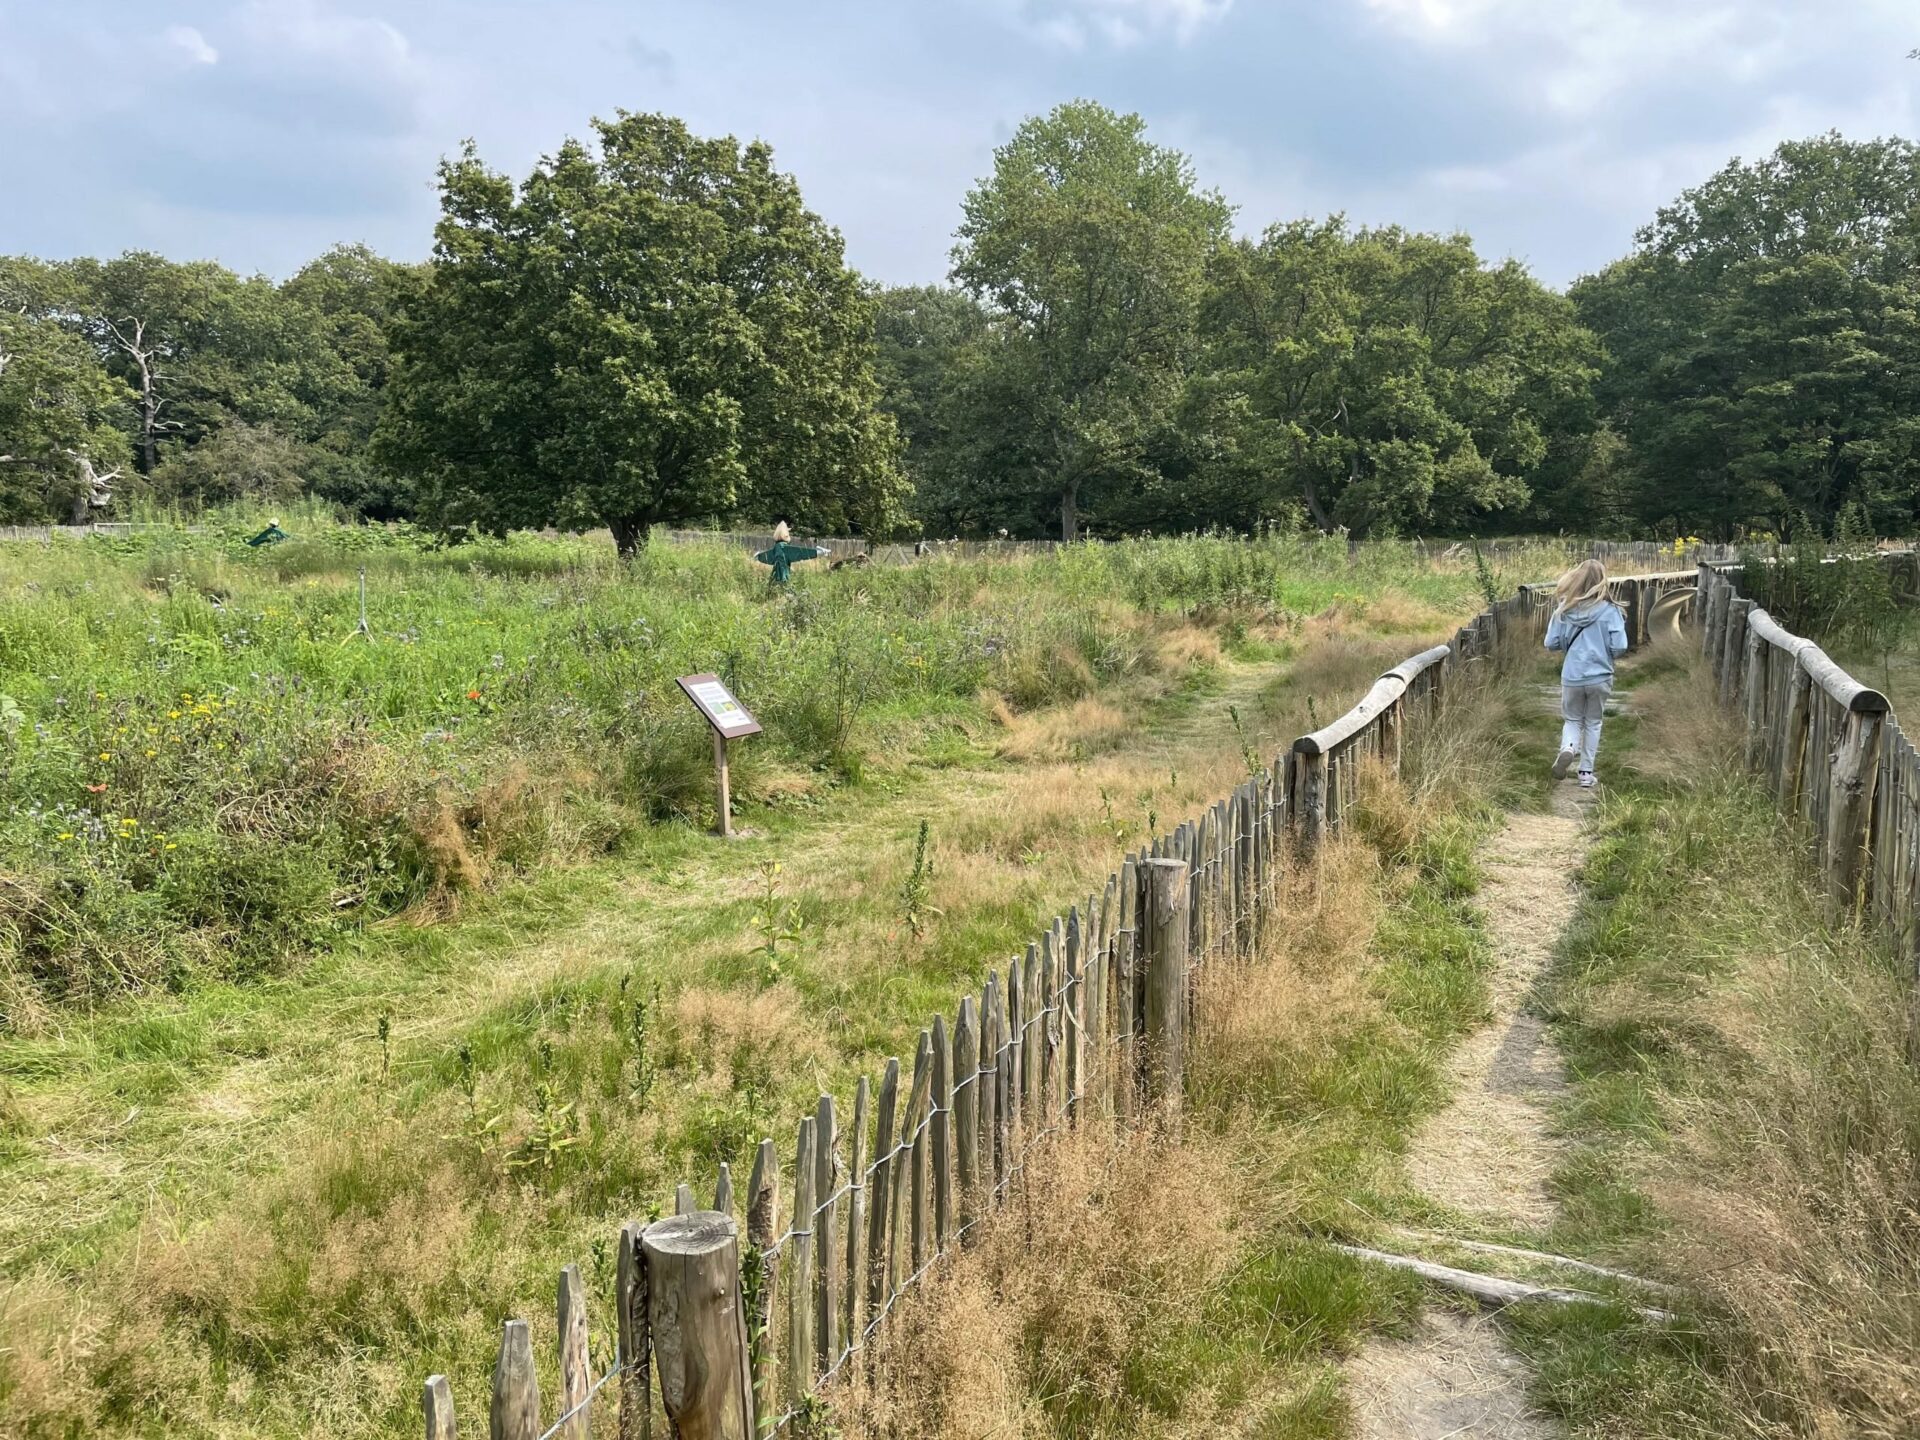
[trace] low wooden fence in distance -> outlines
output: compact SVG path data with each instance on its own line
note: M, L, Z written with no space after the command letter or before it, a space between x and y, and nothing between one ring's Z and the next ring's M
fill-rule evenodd
M1811 641L1785 631L1718 567L1703 565L1697 573L1695 611L1703 653L1710 661L1721 704L1739 708L1746 730L1744 757L1747 768L1766 777L1781 811L1805 824L1826 889L1837 904L1863 908L1891 935L1902 954L1920 958L1920 928L1915 895L1920 891L1920 756L1893 715L1887 697L1856 680Z
M1494 603L1444 644L1393 667L1349 713L1295 745L1200 816L1125 858L1100 891L1052 922L1020 956L922 1029L909 1065L890 1059L876 1082L860 1079L848 1110L829 1094L794 1125L790 1166L766 1139L742 1194L723 1164L711 1192L679 1186L672 1218L622 1228L617 1253L614 1359L595 1375L578 1269L563 1269L556 1301L560 1396L543 1408L527 1322L505 1321L488 1404L491 1440L585 1440L597 1406L622 1440L646 1434L652 1388L680 1440L764 1440L810 1418L824 1388L849 1376L900 1299L1012 1196L1041 1148L1068 1127L1178 1126L1195 986L1211 969L1253 958L1272 924L1279 879L1295 858L1347 823L1358 797L1358 767L1367 756L1397 770L1410 731L1437 723L1446 698L1537 639L1548 604L1534 586ZM423 1392L427 1440L452 1437L454 1396L446 1376L432 1376ZM1642 586L1640 636L1656 589L1695 582L1685 573L1621 583Z

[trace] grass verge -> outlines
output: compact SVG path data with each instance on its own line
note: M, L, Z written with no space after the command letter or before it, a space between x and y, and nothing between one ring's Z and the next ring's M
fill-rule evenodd
M1736 770L1739 740L1685 646L1642 667L1628 694L1634 724L1607 731L1612 767L1581 906L1545 992L1576 1087L1564 1119L1575 1143L1557 1183L1562 1207L1554 1247L1677 1282L1691 1297L1678 1324L1652 1325L1612 1312L1538 1309L1513 1315L1508 1329L1537 1366L1541 1397L1581 1435L1912 1436L1920 1395L1920 1083L1904 1054L1908 996L1902 969L1870 935L1830 914L1812 888L1804 859L1761 789Z

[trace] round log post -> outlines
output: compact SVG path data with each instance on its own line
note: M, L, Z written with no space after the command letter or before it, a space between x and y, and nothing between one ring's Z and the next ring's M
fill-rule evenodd
M1316 754L1297 754L1295 763L1296 791L1294 799L1294 814L1301 839L1308 849L1315 847L1323 837L1327 822L1327 756Z
M1144 867L1147 1082L1149 1099L1159 1104L1176 1126L1184 1079L1184 1045L1188 992L1188 866L1180 860L1150 859Z
M704 1211L657 1222L641 1233L649 1277L649 1315L664 1407L678 1440L753 1440L751 1388L741 1288L738 1231L732 1218L717 1212Z

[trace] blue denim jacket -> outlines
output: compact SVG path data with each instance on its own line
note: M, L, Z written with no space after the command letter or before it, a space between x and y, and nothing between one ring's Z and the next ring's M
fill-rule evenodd
M1615 659L1629 649L1622 610L1611 602L1605 600L1563 611L1556 610L1550 620L1545 641L1547 650L1566 653L1560 673L1563 685L1612 685Z

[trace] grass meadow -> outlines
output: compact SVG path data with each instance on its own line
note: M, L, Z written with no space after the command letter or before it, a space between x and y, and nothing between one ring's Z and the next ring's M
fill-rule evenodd
M420 1378L446 1371L465 1416L479 1416L499 1319L530 1316L543 1354L557 1267L578 1261L604 1317L616 1228L789 1124L823 1087L845 1096L938 1007L1104 877L1124 849L1224 794L1250 763L1348 706L1377 672L1481 606L1473 569L1390 544L1197 538L1079 547L1052 556L801 573L783 595L745 555L721 546L653 547L630 569L601 540L524 536L441 549L409 531L339 527L315 513L280 517L293 540L256 551L243 543L266 517L230 514L203 530L0 550L0 1318L0 1407L23 1435L397 1435L415 1430ZM671 680L699 669L725 674L768 731L734 750L741 842L712 842L709 740ZM1551 566L1508 558L1503 586Z

